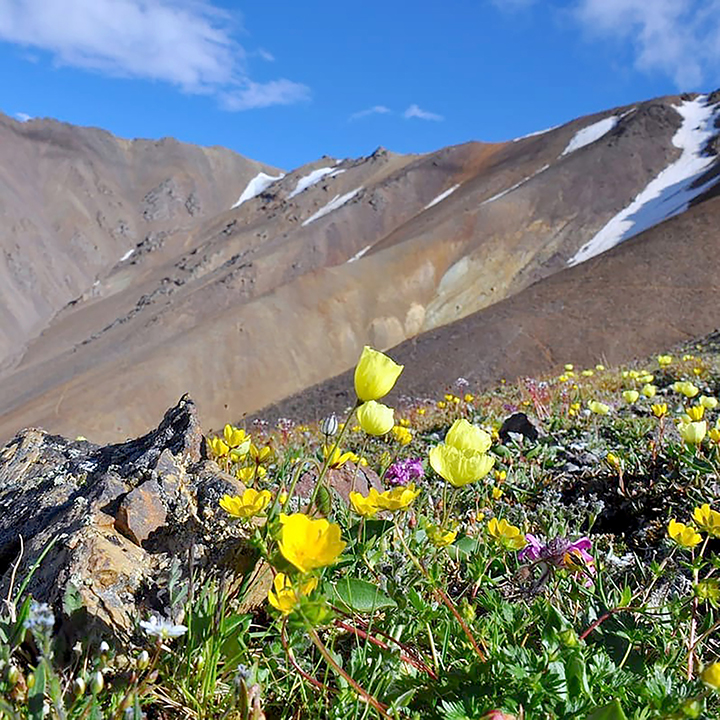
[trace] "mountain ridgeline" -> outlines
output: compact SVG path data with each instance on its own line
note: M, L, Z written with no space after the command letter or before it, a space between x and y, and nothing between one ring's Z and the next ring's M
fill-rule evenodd
M504 143L471 142L422 155L397 155L382 148L361 159L323 158L287 173L220 148L201 148L173 141L125 141L102 131L42 119L22 123L0 116L0 435L5 441L23 426L40 425L53 432L111 442L144 432L187 391L196 399L205 428L257 414L311 418L342 407L351 390L348 374L365 343L387 351L407 366L399 392L435 396L460 376L479 384L555 370L564 363L622 362L708 332L717 326L720 214L717 150L720 127L720 93L665 97L580 118L560 127Z

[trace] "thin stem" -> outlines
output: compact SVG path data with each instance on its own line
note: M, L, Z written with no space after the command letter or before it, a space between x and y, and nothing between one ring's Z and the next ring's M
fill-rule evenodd
M328 454L323 465L311 496L309 505L311 508L314 504L320 487L329 468L334 455L340 444L347 430L351 419L358 407L362 404L358 399L355 404L348 414L338 435L334 444Z
M307 673L299 666L287 641L286 633L287 617L283 621L280 638L287 657L292 666L301 676L315 687L325 692L334 693L338 691L325 685L321 682Z
M413 563L430 585L431 590L437 599L447 607L459 623L475 652L483 663L487 661L486 647L481 648L480 645L467 624L462 617L450 599L443 590L438 587L434 587L431 579L427 571L422 564L411 551L408 546L400 529L396 526L396 535L407 554Z
M370 705L384 718L389 720L393 720L391 715L386 712L387 706L383 704L358 684L334 659L320 638L317 632L313 627L307 630L311 640L327 663L330 666L340 675L344 678L349 685L355 690L362 699Z

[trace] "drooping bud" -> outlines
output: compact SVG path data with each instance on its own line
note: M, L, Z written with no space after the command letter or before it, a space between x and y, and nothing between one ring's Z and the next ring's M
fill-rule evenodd
M84 694L86 689L86 685L85 681L82 677L78 676L73 682L73 693L78 697Z
M338 431L338 422L337 418L334 413L322 420L321 427L321 431L325 436L330 437L335 435Z

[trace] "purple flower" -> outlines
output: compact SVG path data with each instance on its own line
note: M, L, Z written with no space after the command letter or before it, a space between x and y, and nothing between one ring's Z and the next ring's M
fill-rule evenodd
M395 461L388 469L385 475L385 480L389 486L399 486L406 485L410 482L422 479L424 475L424 471L421 459L420 458Z
M548 566L554 566L591 574L595 574L594 558L588 552L592 546L591 540L586 535L575 541L571 541L566 538L560 537L553 538L544 544L535 536L528 533L526 537L527 545L518 553L518 559L522 562L538 562ZM586 585L591 583L589 576Z

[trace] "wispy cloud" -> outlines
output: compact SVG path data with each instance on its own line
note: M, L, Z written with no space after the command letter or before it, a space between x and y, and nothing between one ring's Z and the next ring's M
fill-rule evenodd
M17 120L24 123L32 119L32 116L22 112L16 112L14 115Z
M659 71L672 78L678 87L685 89L697 87L706 81L717 83L720 78L717 70L720 59L720 0L613 0L579 0L576 11L577 17L592 35L630 41L634 48L636 69L648 72Z
M392 112L388 107L381 105L377 105L370 108L351 114L348 120L352 121L360 119L371 115L378 114L391 114Z
M406 119L416 118L431 121L440 121L444 120L444 116L421 109L417 104L411 104L405 111L403 115Z
M263 48L259 48L256 52L259 57L268 62L274 62L275 58L273 54Z
M49 53L57 64L82 68L110 75L161 81L172 84L189 93L217 95L230 108L224 97L237 94L246 100L236 102L233 110L267 106L276 97L280 104L287 104L288 98L303 99L309 95L308 87L286 80L275 80L263 85L252 82L248 75L245 50L233 38L232 32L238 20L207 0L0 0L0 40Z
M242 87L226 92L221 95L222 106L229 110L237 111L261 108L277 105L290 105L310 99L310 91L307 86L284 79L262 83L248 81Z

